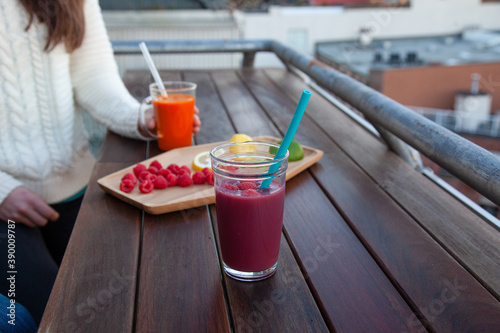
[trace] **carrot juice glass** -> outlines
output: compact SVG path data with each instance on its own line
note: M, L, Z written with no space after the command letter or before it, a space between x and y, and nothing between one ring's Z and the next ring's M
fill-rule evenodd
M224 270L227 275L235 279L245 281L258 281L269 277L274 274L277 267L281 236L284 206L286 171L288 164L288 151L283 158L274 160L274 156L279 146L271 143L261 142L246 142L244 143L228 143L217 146L210 151L215 187L218 236ZM275 172L269 173L270 166L278 164L280 168ZM265 180L268 186L262 185Z
M145 99L141 107L141 125L151 136L157 138L158 145L161 150L167 151L176 148L190 146L192 142L194 110L195 104L195 94L197 85L195 83L179 81L168 81L163 83L166 91L163 94L156 83L152 83L149 87L150 91L150 96ZM155 123L156 121L156 133L149 131L145 125L145 109L153 104Z

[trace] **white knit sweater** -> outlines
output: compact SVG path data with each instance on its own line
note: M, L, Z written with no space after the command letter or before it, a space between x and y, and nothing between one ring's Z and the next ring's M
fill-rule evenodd
M36 21L26 33L28 16L19 0L1 0L0 5L0 204L13 189L21 185L30 188L51 203L55 203L71 196L79 191L87 184L95 161L87 147L87 134L84 128L80 106L98 121L116 133L135 138L142 138L137 130L137 124L139 103L128 93L119 75L97 0L85 0L86 31L82 46L69 55L62 43L48 53L43 51L46 42L47 28Z

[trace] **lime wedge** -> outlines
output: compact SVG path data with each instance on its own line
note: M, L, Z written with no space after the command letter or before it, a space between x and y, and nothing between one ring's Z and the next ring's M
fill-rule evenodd
M303 149L299 142L294 139L293 138L288 149L289 151L289 156L288 160L291 161L297 161L303 159L304 155ZM270 147L269 152L271 154L276 155L278 149L274 147ZM277 144L281 144L282 140L280 140Z

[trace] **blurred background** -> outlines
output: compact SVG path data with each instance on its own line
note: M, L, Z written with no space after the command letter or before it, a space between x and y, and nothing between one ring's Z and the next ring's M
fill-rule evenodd
M99 0L111 41L127 40L146 41L158 40L225 39L274 39L320 60L335 69L347 74L432 120L500 156L500 0L213 0ZM238 54L179 54L175 55L154 55L154 61L160 69L235 68L241 66L242 57ZM446 171L423 157L423 164L465 196L495 216L499 216L498 207L456 179ZM141 55L119 55L117 61L122 75L129 69L148 69ZM257 53L254 67L283 67L281 61L272 54ZM88 120L92 143L96 153L105 131Z

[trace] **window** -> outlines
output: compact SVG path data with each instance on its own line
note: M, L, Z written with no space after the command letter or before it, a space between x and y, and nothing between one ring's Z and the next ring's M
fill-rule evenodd
M298 28L300 29L289 29L287 32L287 45L299 51L304 52L308 52L308 33L307 29L302 29Z

